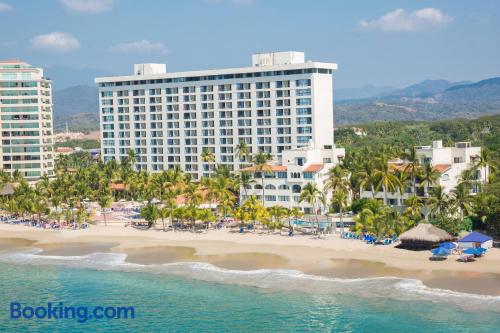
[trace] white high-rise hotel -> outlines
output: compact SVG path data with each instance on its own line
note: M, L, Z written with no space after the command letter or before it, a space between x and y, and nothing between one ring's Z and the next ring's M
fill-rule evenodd
M43 76L43 70L18 60L0 61L0 123L1 127L0 138L0 169L11 174L18 170L21 175L29 180L34 180L43 175L52 176L54 167L53 154L51 81Z
M202 162L200 155L206 150L212 151L218 165L225 165L234 170L238 169L240 161L235 157L235 146L241 142L246 142L254 153L261 150L280 158L282 150L308 146L312 140L316 148L331 148L333 144L333 100L332 73L337 67L335 63L306 62L303 52L279 52L253 55L251 67L168 73L164 64L140 64L134 66L134 75L96 78L99 88L102 147L103 160L120 159L126 156L129 150L135 151L137 158L136 168L141 170L158 171L179 165L187 172L198 178L209 173L213 165Z

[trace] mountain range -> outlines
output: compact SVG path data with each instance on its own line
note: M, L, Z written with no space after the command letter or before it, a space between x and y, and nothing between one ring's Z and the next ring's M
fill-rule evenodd
M451 82L444 80L427 80L411 86L367 98L338 101L335 104L335 120L337 125L375 121L409 121L432 120L456 118L474 118L483 115L500 113L500 76L476 82Z
M335 97L334 117L337 125L342 125L375 121L409 121L432 120L456 118L474 118L484 115L500 113L500 76L476 82L452 82L444 80L426 80L402 89L394 89L390 87L380 87L368 86L358 89L343 89L335 90L334 96L340 93L341 97ZM99 129L98 102L98 89L92 85L85 84L68 87L54 91L53 95L54 111L54 126L56 131L63 130L67 123L70 129L87 131Z

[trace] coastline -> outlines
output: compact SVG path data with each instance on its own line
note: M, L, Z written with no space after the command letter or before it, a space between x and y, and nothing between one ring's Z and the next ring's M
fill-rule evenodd
M65 230L59 231L34 229L25 226L0 224L0 248L2 252L33 248L42 248L41 255L64 256L79 256L99 252L126 253L126 262L144 265L184 262L202 262L226 269L248 271L262 269L280 269L295 270L316 276L348 279L386 277L395 277L421 280L425 286L467 293L500 296L500 249L492 249L483 257L471 263L456 262L457 256L452 256L445 261L435 262L428 260L429 251L416 252L394 248L392 245L380 246L369 245L357 240L347 240L334 236L318 239L313 236L299 235L291 237L262 233L252 233L240 234L224 230L210 231L206 233L182 232L163 232L159 230L138 230L128 227L112 227L96 226L83 230Z

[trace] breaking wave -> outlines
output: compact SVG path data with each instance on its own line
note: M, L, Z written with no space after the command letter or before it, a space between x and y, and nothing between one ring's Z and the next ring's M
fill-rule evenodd
M492 296L466 293L442 289L426 287L421 280L395 277L361 278L348 279L324 277L308 274L295 270L273 269L262 269L250 271L234 270L221 268L208 263L196 262L185 262L162 264L145 265L126 262L126 254L116 253L96 253L80 256L60 256L40 255L42 249L34 249L25 251L5 253L0 254L0 262L14 264L41 265L50 265L78 269L88 269L131 272L143 272L155 274L164 274L190 278L204 281L253 287L279 291L295 291L326 294L349 294L361 297L378 297L396 299L402 301L426 301L451 304L469 311L475 311L479 309L500 312L500 296Z

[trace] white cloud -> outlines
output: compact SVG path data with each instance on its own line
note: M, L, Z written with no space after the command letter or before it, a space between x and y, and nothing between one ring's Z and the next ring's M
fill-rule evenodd
M66 52L71 51L80 47L80 43L74 36L69 33L59 32L51 32L53 33L44 34L36 36L31 39L31 45L36 49L49 52Z
M60 0L60 2L67 10L75 12L86 13L96 13L111 10L114 0Z
M124 52L136 53L143 54L156 53L165 54L169 52L166 47L163 43L157 42L159 43L154 43L147 40L138 41L127 43L121 43L111 47L110 49L111 51Z
M407 32L427 29L431 27L446 25L453 20L453 18L444 14L441 10L434 8L425 8L409 12L401 8L399 8L371 21L363 20L359 22L359 26L365 29L377 30L385 32Z
M6 12L12 9L12 8L9 4L1 2L0 3L0 12Z

